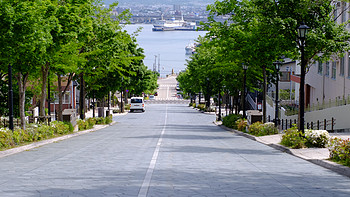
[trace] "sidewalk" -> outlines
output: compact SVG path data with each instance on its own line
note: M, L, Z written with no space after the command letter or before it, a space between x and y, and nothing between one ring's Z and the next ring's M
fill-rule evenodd
M295 156L313 163L323 167L331 170L345 176L350 177L350 168L336 163L328 160L330 154L328 148L313 148L295 149L291 149L286 147L279 144L283 135L281 134L266 136L257 137L240 131L225 127L224 125L221 125L221 122L215 122L213 123L224 129L256 141L267 145L281 151ZM331 133L330 136L339 138L346 139L350 138L350 133Z
M77 136L96 131L107 127L115 124L118 122L113 121L113 122L107 125L96 125L91 129L80 131L76 131L73 133L66 135L41 141L36 142L26 145L21 146L14 148L2 151L0 151L0 158L2 158L10 155L29 150L45 145L59 141L60 141L71 138ZM112 112L113 117L126 115L129 112L125 112L123 113L117 113L113 114ZM92 109L85 114L85 118L93 117L92 114ZM95 112L95 117L98 117L97 110Z

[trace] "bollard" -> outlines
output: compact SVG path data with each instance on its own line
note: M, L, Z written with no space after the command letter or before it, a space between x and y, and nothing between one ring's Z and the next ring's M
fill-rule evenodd
M327 121L328 120L324 119L324 130L328 129L327 128Z

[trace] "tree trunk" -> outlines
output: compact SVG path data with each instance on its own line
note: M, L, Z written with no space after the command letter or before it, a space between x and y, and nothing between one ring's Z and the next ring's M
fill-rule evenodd
M49 68L49 63L45 63L47 64L43 65L41 70L42 72L42 82L41 95L39 109L40 107L39 114L40 112L39 116L44 116L46 115L45 112L46 97L47 91L46 86L47 88L47 80Z
M21 126L22 129L26 129L25 112L25 98L26 84L28 77L28 73L27 73L23 75L23 73L19 72L16 77L18 82L19 90L19 108L20 112Z
M62 86L62 78L60 74L57 74L58 80L58 92L59 104L57 114L58 121L63 121L63 117L62 113L63 109L63 101Z
M267 83L266 68L266 66L263 66L263 107L262 105L263 111L263 123L264 123L268 122L266 120L266 103L267 105L266 99Z
M79 103L80 115L80 119L85 119L85 101L84 97L85 97L84 91L85 85L83 75L83 73L81 73L80 76L80 99Z

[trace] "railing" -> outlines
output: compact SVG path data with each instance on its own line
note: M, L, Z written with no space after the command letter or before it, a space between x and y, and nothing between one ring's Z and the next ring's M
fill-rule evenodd
M321 110L330 108L335 107L343 106L345 105L349 105L350 103L350 96L346 97L348 98L343 97L341 100L341 97L337 97L337 98L332 100L330 99L321 103L319 102L316 104L309 105L305 108L305 112L309 112ZM289 104L289 102L287 101L282 101L281 104L286 110L286 115L289 116L298 114L298 105L296 104Z
M247 95L246 99L247 101L250 105L251 107L252 105L253 110L257 110L257 105L254 100L251 96L252 95L248 94Z
M326 119L322 120L318 120L315 122L307 122L305 126L306 126L306 129L315 129L319 130L321 129L326 130L332 132L334 132L334 127L336 123L336 119L334 118L333 118L329 120ZM295 119L280 119L278 120L280 127L281 130L286 130L293 127L293 126L297 124L297 120ZM268 117L268 121L271 122L269 121L275 122L274 119L272 121L269 115Z
M48 125L50 125L51 119L51 117L49 116L37 116L33 117L29 116L28 119L28 123L40 123ZM8 127L9 125L9 120L8 118L0 117L0 127ZM14 127L18 126L19 128L21 125L21 120L19 119L14 119L13 121Z

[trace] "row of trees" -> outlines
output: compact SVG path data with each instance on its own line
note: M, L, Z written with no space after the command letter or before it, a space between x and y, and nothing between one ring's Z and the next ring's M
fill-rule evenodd
M111 92L128 89L134 94L138 95L145 91L153 91L157 86L157 75L148 69L143 63L144 56L143 51L136 43L136 33L131 35L122 29L121 21L127 21L131 15L126 11L116 16L111 14L111 10L118 4L111 5L109 9L105 8L99 0L42 0L38 1L24 0L2 0L0 4L0 68L2 84L7 78L7 66L12 66L18 88L19 114L22 128L25 128L25 102L28 89L39 102L39 116L45 116L45 102L47 98L47 86L57 84L59 102L58 119L62 121L62 108L63 96L67 88L63 84L63 78L69 84L73 79L78 81L81 94L79 98L91 97L93 93L96 98L102 99ZM84 102L80 102L80 109L84 109ZM6 97L3 91L7 88L2 88L1 95Z
M339 6L338 1L326 0L315 1L310 0L222 0L207 7L210 12L209 21L206 25L207 35L198 40L202 45L196 49L197 53L193 55L188 63L187 70L179 76L180 86L188 93L203 92L208 100L214 94L226 92L238 100L242 91L243 75L242 64L248 64L247 79L247 90L261 90L264 96L268 83L274 83L276 71L272 63L284 56L296 60L300 59L300 44L297 33L297 28L303 23L310 27L309 33L306 39L306 43L304 60L309 66L315 61L324 61L344 55L343 53L349 49L349 41L350 35L346 28L347 23L340 24L335 21L342 14L348 12L347 8ZM219 22L214 20L214 15L224 15L229 16L229 21ZM266 109L266 99L263 97L263 109ZM263 121L266 122L266 111L263 111ZM300 72L307 72L307 68Z

